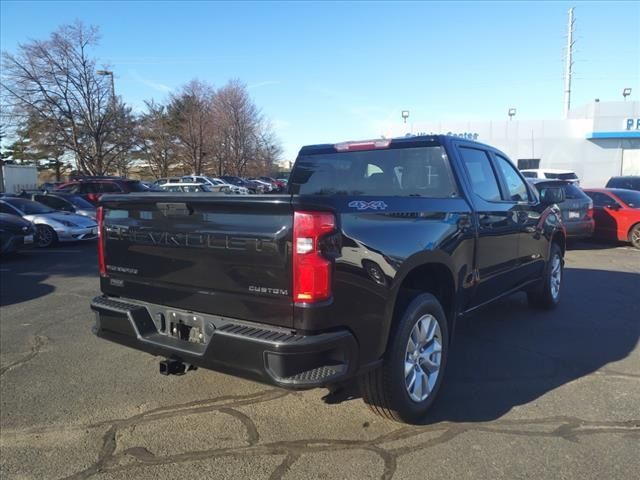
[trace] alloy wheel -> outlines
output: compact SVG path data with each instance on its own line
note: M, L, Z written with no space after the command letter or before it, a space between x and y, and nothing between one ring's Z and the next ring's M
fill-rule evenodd
M560 255L556 254L553 258L551 263L550 284L550 292L553 299L557 299L559 295L562 277L562 268Z
M433 315L428 314L423 316L415 323L408 340L405 354L404 367L405 388L411 399L416 402L422 402L430 395L436 383L440 371L442 346L442 336L439 324Z

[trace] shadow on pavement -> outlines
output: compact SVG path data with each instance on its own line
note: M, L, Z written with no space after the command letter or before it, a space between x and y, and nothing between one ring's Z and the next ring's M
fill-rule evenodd
M459 321L451 350L445 379L437 399L423 423L431 424L442 421L463 422L482 422L499 418L516 406L526 404L563 385L627 357L634 349L640 335L637 307L629 298L637 297L640 290L640 274L584 269L566 268L563 297L557 309L552 311L542 311L529 308L524 294L518 294ZM353 385L343 391L325 396L326 403L339 403L359 396Z
M98 274L95 242L78 244L66 244L57 246L50 249L36 249L19 252L8 256L3 256L0 260L0 306L8 306L31 300L45 296L55 291L55 287L46 282L52 276L77 277L87 277L96 278Z

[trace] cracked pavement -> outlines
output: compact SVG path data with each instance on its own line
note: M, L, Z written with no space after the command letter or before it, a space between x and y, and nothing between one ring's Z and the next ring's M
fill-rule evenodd
M33 251L0 260L0 477L4 479L100 479L241 478L246 479L389 478L635 478L640 470L640 250L581 242L568 252L562 305L552 313L529 310L523 295L516 295L459 322L441 395L423 425L407 426L379 419L364 406L355 390L329 395L326 390L291 392L201 369L180 377L162 377L155 357L95 338L90 330L94 318L87 305L98 290L94 245L73 245Z

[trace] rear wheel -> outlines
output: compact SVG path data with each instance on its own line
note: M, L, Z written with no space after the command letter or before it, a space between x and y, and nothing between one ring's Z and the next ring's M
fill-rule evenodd
M40 248L46 248L52 246L57 240L57 235L53 228L47 225L36 225L36 245Z
M376 369L366 373L359 379L363 399L376 414L389 419L412 423L421 419L435 400L443 378L448 352L448 330L445 314L438 300L432 294L424 293L414 298L394 326L383 364Z
M638 223L631 228L629 235L629 240L634 247L640 249L640 223Z
M537 307L549 309L555 308L559 302L560 298L563 275L563 259L561 247L556 243L552 243L549 261L545 270L545 275L540 285L535 289L527 292L530 305Z

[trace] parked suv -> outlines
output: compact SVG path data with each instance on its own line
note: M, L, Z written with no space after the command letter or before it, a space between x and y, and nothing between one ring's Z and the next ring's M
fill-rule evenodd
M161 374L185 373L192 364L294 389L338 385L358 379L364 399L380 416L409 422L420 421L435 399L443 380L457 319L493 301L519 291L526 291L531 305L552 309L559 303L562 290L565 231L557 204L565 199L561 188L545 187L537 194L503 153L486 145L450 136L422 136L302 147L293 169L287 194L248 196L168 196L159 194L108 196L101 202L99 256L101 294L90 305L96 313L95 333L100 337L165 358L160 364Z
M548 187L554 187L561 188L564 192L565 200L557 205L560 209L564 225L567 233L567 237L572 239L589 238L593 235L595 226L594 215L593 202L590 197L575 184L569 181L557 180L531 180L536 188L541 190Z
M633 190L640 191L640 176L619 176L610 178L606 185L606 188L627 189Z
M130 193L134 192L138 193L150 191L139 181L120 178L108 177L88 177L80 179L73 180L57 187L55 192L65 192L79 195L95 205L102 195L116 193Z

